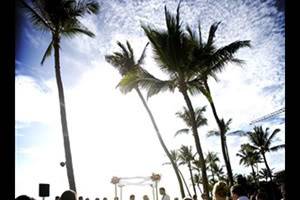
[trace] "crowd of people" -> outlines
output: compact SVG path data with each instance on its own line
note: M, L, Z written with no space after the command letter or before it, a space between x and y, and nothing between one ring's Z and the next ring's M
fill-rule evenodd
M229 188L227 184L223 181L219 181L214 184L212 191L212 200L275 200L280 200L276 197L274 197L274 193L265 191L264 189L260 188L256 190L249 190L243 181L240 181L236 184ZM56 196L54 200L91 200L88 198L84 198L80 195L77 199L77 193L71 190L67 190L60 196ZM166 192L165 187L159 188L159 192L161 196L161 200L170 200L170 196ZM196 195L193 195L193 197L186 197L182 200L209 200L205 194L201 194L201 199L198 199ZM285 184L282 184L280 189L281 189L281 200L286 200ZM16 200L35 200L35 199L26 195L21 195L16 198ZM135 200L135 195L131 194L128 200ZM148 196L144 195L142 200L150 200ZM179 200L179 198L175 196L174 200ZM108 200L105 196L102 200ZM118 197L115 197L114 200L118 200ZM100 200L99 198L95 198L95 200Z

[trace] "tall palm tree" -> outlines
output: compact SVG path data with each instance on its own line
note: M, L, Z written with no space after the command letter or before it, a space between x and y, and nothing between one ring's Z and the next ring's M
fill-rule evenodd
M170 150L170 152L172 159L173 160L175 164L182 179L186 189L190 197L192 197L191 193L190 192L188 186L184 177L180 169L179 168L179 160L180 162L179 153L175 150ZM163 165L166 164L172 164L169 162L165 162L167 163L163 163Z
M143 64L145 56L145 52L147 47L149 43L147 43L138 61L135 61L133 50L129 42L127 40L126 45L126 46L119 42L117 42L118 46L121 48L121 52L115 52L111 55L106 55L105 58L108 63L109 63L119 71L123 78L126 74L130 74L131 71L140 72L146 71L140 66ZM149 116L153 126L156 132L156 134L163 149L170 161L175 172L179 185L182 197L185 197L185 195L183 186L178 169L170 153L163 140L160 132L157 125L152 113L149 107L138 86L134 84L134 88L141 100Z
M250 47L250 40L242 41L236 41L229 44L220 48L216 48L214 41L215 33L220 23L221 22L217 22L211 25L208 37L207 42L203 42L200 23L199 22L198 29L198 35L187 25L187 31L189 34L189 40L193 47L191 48L190 57L190 62L191 68L196 68L198 73L197 77L190 81L192 93L197 93L199 91L205 96L209 103L213 113L213 115L218 126L220 135L222 152L226 167L229 181L230 185L233 185L233 178L230 160L226 143L226 124L223 119L218 116L217 110L214 102L212 96L208 82L208 78L212 77L217 80L216 73L222 71L227 63L231 62L239 64L243 64L243 61L234 57L234 54L241 48L246 47Z
M96 36L84 26L78 19L86 14L97 14L99 10L99 3L94 0L83 0L79 1L73 0L53 0L49 1L45 0L30 0L30 4L24 0L19 0L22 6L25 10L34 26L42 31L51 33L52 37L51 41L42 58L41 64L43 64L46 58L51 55L52 49L54 49L54 53L55 73L58 90L60 106L61 123L63 135L66 163L67 175L70 189L76 191L76 188L74 174L72 160L66 114L66 109L63 86L60 69L60 44L62 36L70 38L80 34L84 34L90 37Z
M190 57L189 50L191 49L191 45L188 41L187 35L183 31L181 25L179 7L180 9L180 2L179 2L176 16L174 16L165 8L165 14L167 30L157 30L153 27L142 25L142 27L152 46L154 53L154 57L160 68L169 75L169 80L164 81L157 78L146 71L141 72L141 71L130 74L123 79L120 84L124 92L127 92L134 88L136 84L140 85L147 90L149 97L163 91L168 90L173 91L177 88L184 99L191 116L192 124L192 130L195 144L200 160L204 161L204 158L200 140L197 129L194 109L188 93L189 89L188 83L194 76L195 71L190 67L189 62ZM203 178L204 192L209 196L209 190L206 169L203 161L202 164L201 169Z
M252 170L253 179L257 184L258 182L254 168L257 164L262 162L261 157L258 151L256 151L252 148L251 147L249 143L245 144L243 144L242 143L241 148L239 151L236 155L240 157L240 164L242 164L247 167L250 166Z
M194 160L194 156L192 152L192 147L190 146L184 146L183 144L179 150L179 153L180 151L179 157L181 161L180 165L185 164L188 166L189 174L190 172L190 177L191 179L194 192L195 195L197 195L195 184L193 177L192 168L192 161Z
M252 144L248 146L258 151L262 156L267 170L268 170L269 177L272 183L272 173L268 164L266 158L265 154L268 152L272 152L276 151L285 147L285 144L278 145L274 146L271 147L273 141L278 132L280 132L280 129L276 129L271 133L269 132L269 128L266 128L265 131L263 130L262 126L258 126L260 127L254 127L253 132L248 132L248 137L251 143Z
M198 188L201 194L203 193L201 189L200 184L203 184L203 181L201 176L200 173L199 169L197 169L198 173L199 174L194 174L194 178L193 176L194 180L194 181Z

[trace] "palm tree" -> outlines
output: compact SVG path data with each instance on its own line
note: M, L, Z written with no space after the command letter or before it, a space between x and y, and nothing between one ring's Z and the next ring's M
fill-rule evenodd
M195 184L193 177L192 168L192 164L191 166L193 159L194 161L194 156L192 152L192 148L190 145L190 147L182 145L179 151L180 152L179 157L181 161L180 165L185 164L188 166L189 171L191 179L194 192L195 195L197 195Z
M258 151L256 151L252 148L251 147L249 143L245 144L242 144L241 147L240 151L236 155L240 157L240 164L242 164L247 167L250 166L252 170L252 174L254 179L257 184L258 182L258 181L256 177L256 174L254 170L254 166L257 165L262 162L261 157Z
M259 172L258 174L259 178L264 178L267 183L269 176L270 178L269 171L267 168L262 168ZM271 172L273 171L272 169Z
M42 58L41 64L43 64L46 58L51 55L52 47L54 50L54 57L56 81L57 82L60 106L61 122L63 135L66 163L67 175L70 189L76 191L76 188L74 174L72 160L67 122L63 85L60 70L60 47L61 37L66 37L71 38L80 34L84 34L91 37L96 36L91 32L78 20L86 14L97 14L99 10L99 3L94 0L83 0L79 1L73 0L53 0L49 1L45 0L31 0L30 4L23 0L19 0L22 6L25 10L34 26L42 31L51 33L52 39Z
M134 54L131 46L129 42L127 40L126 45L126 46L119 42L117 42L118 46L121 48L122 52L115 52L111 55L106 55L105 58L108 63L109 63L119 71L122 77L126 76L126 74L130 74L131 71L134 71L139 72L139 71L143 72L144 70L141 66L143 63L145 56L145 52L147 47L149 43L147 43L138 61L135 61ZM143 96L137 85L135 85L134 88L141 100L149 116L153 126L155 130L160 143L163 148L164 151L168 157L172 165L176 175L179 185L182 197L185 197L183 186L178 169L172 158L172 157L163 140L160 132L157 125L152 113Z
M192 43L190 62L191 68L196 69L198 73L197 77L190 81L191 89L193 93L197 93L199 91L205 96L209 103L213 113L214 117L219 129L219 133L221 141L222 152L224 159L227 171L229 181L230 185L233 185L233 178L231 166L229 157L228 150L226 143L226 124L223 119L220 119L217 112L208 83L209 76L217 80L216 73L222 71L227 63L231 62L239 64L243 64L243 61L234 57L234 54L241 48L246 47L250 47L250 41L235 41L230 44L223 47L217 49L214 42L215 33L220 23L218 22L213 24L210 28L209 35L206 43L203 42L201 34L201 27L199 22L198 29L198 38L189 26L187 26L187 30L189 34L189 40L191 45Z
M179 155L176 150L170 150L170 152L172 159L173 160L175 164L182 179L188 193L191 198L192 196L189 190L188 186L182 173L180 169L179 168L179 162L180 160ZM163 163L163 165L166 164L172 164L169 162L165 162L167 163Z
M194 174L194 178L193 176L194 180L194 181L198 188L201 194L203 193L200 187L200 184L203 184L203 181L201 176L200 173L199 169L197 169L198 173L199 174Z
M120 85L125 93L134 88L137 84L148 90L148 98L153 95L166 90L174 91L176 88L182 94L191 116L192 124L192 130L196 148L199 155L200 160L204 161L204 158L200 140L197 129L194 109L188 93L189 89L188 83L194 76L195 71L190 67L189 62L190 55L189 52L192 46L188 41L187 35L183 31L181 27L179 7L180 9L180 2L179 2L176 16L174 16L165 8L165 14L167 30L156 30L150 26L142 25L142 27L152 46L154 53L154 57L160 68L170 76L169 80L164 81L157 78L146 71L140 71L129 74L121 81ZM201 169L203 178L204 192L209 196L209 190L206 169L203 161L202 164Z
M212 175L212 179L214 183L215 182L215 178L214 176L215 174L214 169L216 169L217 163L219 160L218 155L217 157L217 153L213 152L208 152L207 156L206 154L206 158L205 160L207 164L210 169Z
M248 136L252 144L248 146L255 150L259 151L259 152L262 156L267 170L268 170L269 177L271 182L272 182L272 173L266 159L265 153L267 152L271 152L276 151L285 147L285 144L278 145L271 147L273 141L277 133L280 132L280 129L275 129L270 135L269 128L266 128L265 131L263 130L262 126L258 126L260 127L254 127L253 132L248 132Z

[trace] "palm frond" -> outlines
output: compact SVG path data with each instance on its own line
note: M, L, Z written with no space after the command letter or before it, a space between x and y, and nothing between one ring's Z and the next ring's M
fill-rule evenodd
M266 144L268 147L271 143L273 139L277 134L278 133L280 132L280 129L275 129L269 137L266 143Z
M70 27L70 28L63 31L62 34L62 35L67 37L72 38L76 36L80 33L86 35L90 37L95 37L95 34L86 28L82 26L83 27L78 28L80 27L76 28L78 27Z
M49 22L45 19L34 9L23 0L19 0L22 6L22 8L24 8L26 13L29 17L33 24L37 26L36 27L41 29L42 30L49 30L54 31L54 29Z
M213 44L213 40L215 36L215 33L218 27L221 22L215 22L210 28L209 35L206 46L208 46L208 47L212 45Z
M75 17L76 16L82 16L87 13L90 14L98 14L100 10L100 5L97 1L93 0L79 0L76 5L74 9L73 7Z
M278 145L270 148L269 150L272 151L277 151L283 148L285 148L285 144L281 144L283 145Z
M235 131L229 132L225 135L234 136L248 136L248 133L247 132L240 130Z
M43 56L41 63L42 66L46 58L50 56L52 51L53 41L54 40L52 40L46 50Z
M216 136L220 136L220 132L215 130L211 130L211 132L210 130L206 136L209 137Z
M161 80L155 77L148 72L144 69L141 69L139 74L138 85L147 90L147 98L149 98L157 93L169 90L172 92L174 91L175 87L175 80Z
M144 48L142 53L137 63L138 65L142 65L144 61L146 54L146 49L149 44L149 43L148 41Z
M182 129L181 129L177 131L176 132L174 136L175 137L182 134L188 134L189 133L189 129L185 128L184 128Z

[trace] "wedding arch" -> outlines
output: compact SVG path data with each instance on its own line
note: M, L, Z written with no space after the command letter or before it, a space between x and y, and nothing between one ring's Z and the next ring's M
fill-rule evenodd
M122 190L124 186L132 185L145 186L149 186L152 188L153 200L158 200L158 183L162 177L158 174L153 173L151 176L144 177L140 176L132 177L115 177L117 176L112 177L111 182L113 185L114 183L115 191L115 197L118 197L117 187L120 191L119 200L122 200Z

